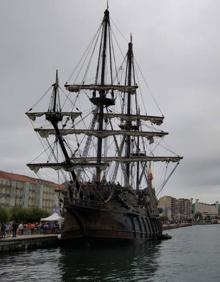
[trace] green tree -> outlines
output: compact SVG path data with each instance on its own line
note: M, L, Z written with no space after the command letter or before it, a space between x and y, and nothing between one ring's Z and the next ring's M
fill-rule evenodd
M38 208L12 208L10 214L10 220L12 220L18 222L28 223L39 222L42 217L47 217L49 214L49 212Z
M0 208L0 222L5 222L5 223L9 221L9 212L7 208Z
M168 217L166 216L160 216L160 219L162 223L164 223L168 221Z
M158 208L159 213L162 214L163 212L163 208Z
M201 213L200 212L196 212L195 215L195 219L198 221L202 220L203 218Z

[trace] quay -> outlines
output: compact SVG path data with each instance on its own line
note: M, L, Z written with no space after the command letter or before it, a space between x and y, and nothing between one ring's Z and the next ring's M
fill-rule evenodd
M36 249L43 248L54 247L59 246L61 242L59 238L58 239L59 234L37 234L33 235L19 235L15 238L11 237L4 238L0 238L0 254L3 253L18 251L23 251ZM180 223L178 224L169 224L163 225L163 230L167 230L172 229L189 226L193 225L189 223Z
M14 238L11 237L5 238L0 239L0 254L3 253L17 251L32 250L30 249L46 248L51 247L58 246L60 241L58 238L58 234L49 234L43 235L37 234L39 235L26 235L18 236Z
M192 226L192 223L178 223L174 224L163 224L162 228L164 229L162 230L167 230L179 228L184 227Z

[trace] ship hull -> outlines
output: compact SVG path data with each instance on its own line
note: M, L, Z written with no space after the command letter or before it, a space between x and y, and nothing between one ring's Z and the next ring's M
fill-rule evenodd
M62 235L62 239L70 239L92 241L90 240L101 241L121 241L154 240L160 240L162 237L162 227L160 221L157 217L153 217L147 216L145 211L136 212L132 212L128 209L122 208L118 209L99 207L95 207L75 205L71 205L67 207L64 219L64 230Z

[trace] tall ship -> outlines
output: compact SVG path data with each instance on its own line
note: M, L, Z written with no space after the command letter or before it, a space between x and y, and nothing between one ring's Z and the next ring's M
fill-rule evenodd
M176 154L168 155L156 155L155 150L168 133L159 129L164 119L164 115L150 115L146 113L143 102L140 97L136 66L133 48L132 35L125 51L116 51L115 47L118 43L112 28L109 9L104 10L104 17L96 33L76 67L71 78L72 82L65 83L65 91L59 86L58 71L56 73L56 78L50 89L49 106L46 111L36 111L33 106L26 114L36 124L34 129L44 146L44 152L47 157L45 161L34 161L26 165L37 173L40 169L55 170L62 179L65 186L62 199L64 212L64 225L62 239L103 240L157 240L163 238L162 227L159 216L152 169L155 165L172 164L173 168L167 176L163 184L165 184L183 157ZM121 64L117 65L118 52L122 54Z

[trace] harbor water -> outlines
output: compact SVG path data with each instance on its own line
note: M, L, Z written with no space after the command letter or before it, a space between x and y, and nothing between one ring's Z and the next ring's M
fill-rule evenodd
M4 282L13 281L19 282L40 281L51 281L55 282L70 281L155 281L172 281L176 282L187 281L220 281L220 225L201 225L181 228L167 231L173 238L169 240L158 243L154 242L150 242L133 246L125 246L98 248L60 248L40 249L34 251L0 255L0 281Z

